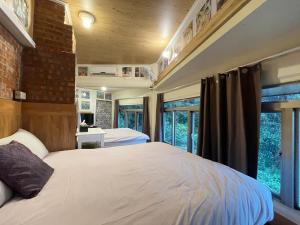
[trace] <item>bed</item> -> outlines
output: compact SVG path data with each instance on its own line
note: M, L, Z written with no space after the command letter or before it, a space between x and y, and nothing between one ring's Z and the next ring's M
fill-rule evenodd
M104 146L107 147L111 147L128 145L141 144L145 143L150 139L148 135L142 133L128 128L118 128L114 129L103 129L106 133L104 137Z
M103 149L64 151L50 154L43 160L55 169L54 173L37 197L27 200L15 198L6 203L0 210L0 225L149 225L246 225L263 224L273 219L273 209L271 193L268 188L251 178L225 166L182 151L172 146L162 143L151 143L133 146L126 146Z

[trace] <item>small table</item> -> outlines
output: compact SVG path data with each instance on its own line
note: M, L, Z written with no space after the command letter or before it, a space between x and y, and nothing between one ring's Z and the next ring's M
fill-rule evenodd
M78 149L81 149L82 147L82 143L90 142L94 142L99 143L99 147L101 148L104 147L104 135L107 133L100 128L90 128L89 127L88 132L77 132L76 134L78 145Z

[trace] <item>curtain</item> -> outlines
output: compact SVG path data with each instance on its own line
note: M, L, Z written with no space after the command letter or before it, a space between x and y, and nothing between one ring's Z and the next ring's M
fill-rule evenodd
M164 96L162 92L161 94L157 94L157 98L156 113L156 118L155 131L155 135L154 139L156 142L160 142L164 139L162 137L163 131L163 110Z
M119 107L119 100L115 100L114 107L114 119L113 128L118 128L118 121Z
M260 78L261 68L259 64L254 66L239 68L238 70L205 79L201 81L201 98L198 143L197 154L203 157L229 166L254 178L257 176L257 168L259 141L260 117L261 105L260 101L261 95Z
M149 108L149 97L144 97L143 100L143 133L149 136L150 138L150 125Z

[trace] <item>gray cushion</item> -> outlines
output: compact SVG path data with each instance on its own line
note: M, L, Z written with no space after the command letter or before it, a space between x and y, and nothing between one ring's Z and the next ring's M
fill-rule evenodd
M0 179L15 192L19 195L24 198L31 198L35 196L40 192L51 176L54 170L44 162L40 158L34 154L25 146L13 140L10 144L0 146Z

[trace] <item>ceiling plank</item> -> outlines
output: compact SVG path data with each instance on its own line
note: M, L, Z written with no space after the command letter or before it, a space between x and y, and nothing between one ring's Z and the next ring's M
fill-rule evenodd
M83 64L150 64L155 62L172 37L178 27L193 4L195 0L154 0L150 1L132 0L69 0L70 9L76 38L77 54L78 63ZM78 16L79 10L85 10L96 16L96 22L89 30L83 27Z

